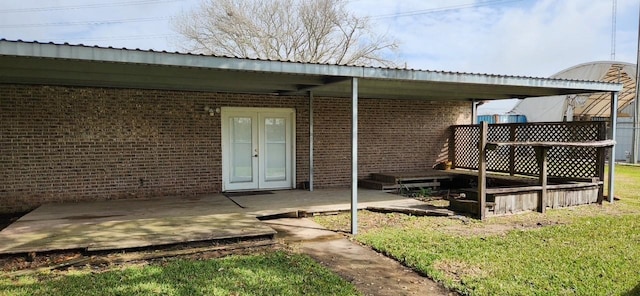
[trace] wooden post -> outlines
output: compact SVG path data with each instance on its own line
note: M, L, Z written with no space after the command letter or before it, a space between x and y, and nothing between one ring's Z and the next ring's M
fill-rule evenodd
M596 163L598 181L604 182L598 187L598 194L597 203L602 204L604 200L604 187L606 155L607 149L602 147L597 149L597 165ZM607 140L606 122L598 122L598 140Z
M480 136L478 147L479 154L478 173L478 217L480 220L484 220L486 215L486 169L487 165L486 160L486 147L487 142L488 126L487 122L483 121L480 125L479 138Z
M510 146L509 149L509 173L511 176L515 175L515 155L516 147L514 146ZM511 142L515 142L516 140L516 130L517 126L515 124L511 124L510 127L509 141Z
M449 129L450 132L448 146L448 159L451 163L451 169L454 169L456 166L456 156L455 158L456 150L455 152L456 146L455 139L456 139L455 135L457 128L456 126L451 126Z
M534 147L535 152L538 163L539 171L539 184L541 187L538 204L538 212L545 213L546 209L547 197L547 175L548 163L547 156L549 147Z

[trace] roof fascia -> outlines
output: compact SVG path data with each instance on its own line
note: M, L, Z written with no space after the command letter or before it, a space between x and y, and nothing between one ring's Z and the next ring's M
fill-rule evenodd
M574 89L583 91L602 92L618 92L622 90L622 85L600 82L498 75L401 69L379 68L371 67L305 63L237 58L138 50L95 47L79 45L27 42L0 40L0 54L41 58L86 60L99 62L130 63L225 70L248 71L320 76L355 77L366 79L371 79L438 82L443 83L458 83L475 84Z

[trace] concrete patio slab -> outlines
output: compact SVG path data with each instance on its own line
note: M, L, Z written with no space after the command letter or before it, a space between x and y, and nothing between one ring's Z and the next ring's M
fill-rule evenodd
M350 189L322 189L311 192L303 190L292 190L274 191L273 194L239 196L230 198L242 207L244 211L251 214L259 217L299 211L299 212L314 213L344 211L348 211L351 206L351 194ZM411 198L407 198L396 194L386 193L378 190L364 189L360 188L358 191L358 209L365 209L371 206L385 206L408 207L423 205L423 202Z
M191 197L168 197L145 200L120 200L51 204L44 205L27 214L0 232L0 254L9 254L60 250L81 249L90 251L123 249L199 241L270 236L276 234L273 229L257 219L257 217L302 212L308 213L346 211L350 209L350 189L329 189L315 191L293 190L275 191L271 194L259 195L237 196L232 200L221 194L214 194ZM374 190L360 189L358 208L362 209L372 206L409 207L421 205L420 201Z
M17 253L40 252L58 250L81 249L92 251L135 248L188 242L275 235L275 231L262 223L254 217L239 213L196 216L121 220L90 223L83 223L55 225L48 227L30 228L23 223L17 222L0 233L1 240L0 253Z
M77 249L83 249L91 251L134 248L188 242L237 238L243 238L274 235L275 231L261 222L253 216L244 213L232 202L222 195L211 195L195 198L166 198L147 200L123 200L54 204L44 205L31 212L0 232L0 252L5 254Z

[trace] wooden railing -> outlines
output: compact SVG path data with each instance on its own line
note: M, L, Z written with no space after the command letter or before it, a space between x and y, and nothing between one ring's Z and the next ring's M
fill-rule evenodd
M512 174L538 176L540 194L538 210L544 213L546 206L547 179L550 177L568 180L587 180L600 182L604 179L605 149L613 146L616 142L606 139L606 126L604 122L566 122L568 123L500 124L489 124L452 126L450 139L449 156L453 168L473 169L478 171L478 214L480 219L484 219L486 204L486 178L487 172L500 172ZM602 201L603 191L600 185L597 201Z
M557 123L523 123L489 124L487 132L487 142L589 142L607 140L606 122L559 122ZM548 156L552 163L548 169L549 177L581 179L603 178L606 149L592 146L576 147L556 146L549 149ZM526 145L519 146L508 145L498 147L487 154L487 170L491 172L499 172L514 175L539 176L539 170L536 159L536 155L533 147ZM449 160L452 164L452 168L458 168L478 170L479 157L478 144L480 137L480 125L457 125L451 127L449 146Z

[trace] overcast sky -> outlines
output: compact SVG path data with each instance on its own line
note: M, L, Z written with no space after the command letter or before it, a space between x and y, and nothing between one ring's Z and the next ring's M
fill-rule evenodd
M370 17L375 29L399 39L400 47L394 59L410 68L422 69L546 77L572 66L590 61L611 60L612 42L612 13L614 0L401 0L350 0L347 6L356 14ZM188 11L198 6L199 0L3 0L0 6L0 38L32 41L95 45L173 51L178 50L176 33L172 29L171 20L182 11ZM617 0L615 60L636 63L637 49L639 0ZM485 113L502 112L509 104L500 103L495 110L485 107Z

